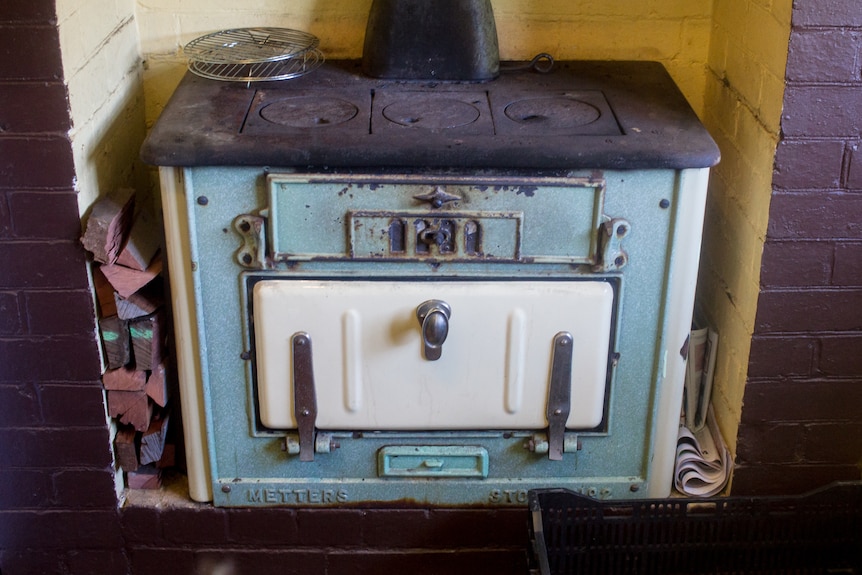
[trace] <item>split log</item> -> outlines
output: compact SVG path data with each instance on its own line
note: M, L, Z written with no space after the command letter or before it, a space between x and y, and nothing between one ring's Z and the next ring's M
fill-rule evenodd
M153 310L147 311L147 307L142 307L138 305L138 300L133 299L135 294L134 294L129 298L124 298L115 293L115 302L117 310L117 314L121 319L130 320L136 319L151 314Z
M144 390L134 391L108 390L107 395L108 410L111 417L118 418L121 423L132 426L138 431L144 432L148 429L152 416L153 406Z
M106 390L115 391L139 391L144 390L147 380L147 375L145 371L122 367L120 368L106 371L102 378L103 384Z
M167 378L166 366L163 361L154 366L145 386L145 390L147 394L153 401L156 404L163 407L167 404L169 397L169 392Z
M140 454L140 464L145 465L151 463L157 463L162 459L167 439L169 416L161 418L154 418L150 424L149 428L143 434L141 439Z
M109 193L93 205L81 241L86 250L92 253L96 261L107 264L115 264L129 231L134 210L134 190L123 188Z
M138 469L139 465L138 452L136 442L137 433L133 428L129 427L120 426L115 437L114 444L117 462L125 471L134 471Z
M157 277L141 289L127 297L122 297L118 293L114 293L114 302L117 309L117 315L122 319L134 319L149 315L157 311L164 303L164 287L161 278Z
M133 358L136 368L140 370L153 370L161 363L163 352L164 314L158 312L145 317L130 321L129 326Z
M93 266L93 281L97 299L99 306L99 316L104 318L111 316L118 315L115 300L115 293L112 285L106 279L99 266Z
M119 254L116 263L132 269L143 271L147 269L160 247L161 241L161 229L149 210L143 209L136 214L125 244Z
M100 268L117 293L122 297L127 298L145 286L161 273L162 269L162 262L161 255L157 254L153 261L147 269L143 271L129 268L117 264L111 265L105 265Z
M109 369L121 368L130 362L131 358L130 337L127 322L114 315L115 316L106 317L99 320L100 331L105 353L105 360Z

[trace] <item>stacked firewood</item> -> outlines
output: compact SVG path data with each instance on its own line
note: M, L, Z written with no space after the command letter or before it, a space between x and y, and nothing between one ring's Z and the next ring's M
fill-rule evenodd
M167 325L163 293L161 243L161 227L147 209L135 209L134 190L120 189L108 194L93 205L81 241L94 258L93 274L99 308L99 324L106 367L102 380L106 393L109 415L118 422L114 445L117 462L127 474L127 486L134 488L154 488L160 486L161 470L174 464L174 446L168 442L170 376L167 368L166 345Z

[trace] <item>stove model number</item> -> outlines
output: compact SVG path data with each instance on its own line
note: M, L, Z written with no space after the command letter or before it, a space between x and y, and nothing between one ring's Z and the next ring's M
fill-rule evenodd
M504 490L495 489L490 491L489 501L490 503L499 504L514 504L518 503L523 504L527 502L528 498L528 491L524 489Z
M528 490L524 489L492 489L489 495L489 503L496 504L525 504L528 500ZM582 488L574 488L572 491L581 495L586 495L593 498L605 499L611 496L611 489L607 488L584 487Z

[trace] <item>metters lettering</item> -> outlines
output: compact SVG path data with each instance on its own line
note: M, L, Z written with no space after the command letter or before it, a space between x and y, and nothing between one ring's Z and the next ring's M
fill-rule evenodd
M302 489L280 488L265 488L261 489L250 489L246 491L248 503L261 504L323 504L344 503L350 500L348 494L344 489Z

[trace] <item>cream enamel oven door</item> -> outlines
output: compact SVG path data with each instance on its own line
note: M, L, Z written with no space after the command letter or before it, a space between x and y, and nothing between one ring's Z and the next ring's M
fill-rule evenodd
M310 336L318 428L336 430L415 430L536 429L548 426L546 415L555 335L567 331L572 337L569 429L591 429L601 424L604 408L614 291L610 283L599 281L449 281L443 282L393 281L259 280L253 287L254 332L259 413L262 424L271 429L295 429L292 336L303 333ZM449 307L448 331L437 360L426 359L417 307L429 300L444 301Z

